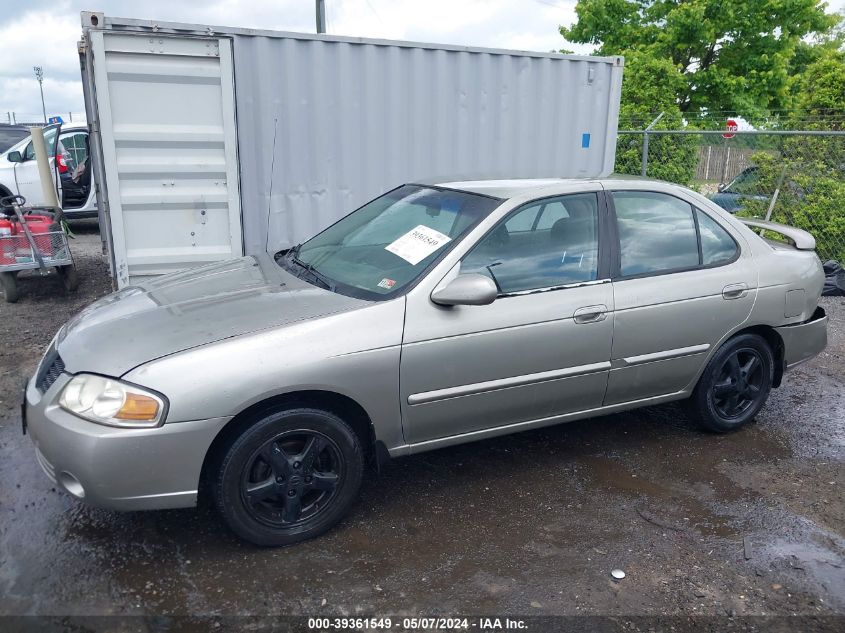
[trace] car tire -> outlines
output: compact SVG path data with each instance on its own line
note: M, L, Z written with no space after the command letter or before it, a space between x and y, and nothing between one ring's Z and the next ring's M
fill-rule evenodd
M19 295L16 276L17 276L17 272L2 272L0 275L0 286L3 290L6 303L14 303L18 301Z
M686 409L689 416L706 430L719 433L724 433L736 430L753 420L764 405L771 389L774 373L774 358L771 348L765 339L755 334L741 334L725 342L709 361L702 374L691 397L686 402Z
M363 475L364 456L358 436L343 420L333 413L311 408L294 408L269 414L247 427L224 452L214 482L215 505L232 531L245 540L260 546L286 546L318 536L336 525L346 514L358 495Z

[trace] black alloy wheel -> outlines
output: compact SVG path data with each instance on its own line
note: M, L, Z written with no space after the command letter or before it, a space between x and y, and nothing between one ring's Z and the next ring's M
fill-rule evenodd
M711 358L705 368L691 396L684 404L688 415L707 430L723 433L735 430L751 421L763 407L771 390L774 374L774 355L768 342L761 336L749 333L738 335L724 343Z
M761 396L765 380L764 375L764 367L760 352L753 348L740 348L733 352L725 359L716 379L713 383L710 392L714 407L721 417L728 420L737 418L754 405Z
M261 418L245 423L240 432L220 454L213 483L216 506L231 529L243 539L262 546L284 546L314 537L328 530L342 519L356 499L362 481L364 458L358 435L335 413L312 408L293 408L263 414Z
M263 444L252 456L243 471L241 486L241 495L248 512L257 520L272 527L286 527L309 520L328 507L343 475L343 462L338 448L331 439L318 432L304 429L285 432Z

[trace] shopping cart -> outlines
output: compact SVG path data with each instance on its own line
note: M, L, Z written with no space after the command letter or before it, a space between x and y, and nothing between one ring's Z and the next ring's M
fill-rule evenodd
M0 284L4 292L6 302L15 303L19 297L17 274L23 270L38 269L42 275L46 275L50 268L55 268L66 290L71 291L78 289L79 280L62 222L64 217L60 208L26 207L23 196L8 196L0 199Z

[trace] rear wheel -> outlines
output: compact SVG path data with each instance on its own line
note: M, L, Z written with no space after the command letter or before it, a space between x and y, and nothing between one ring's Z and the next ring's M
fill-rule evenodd
M351 428L334 414L316 409L298 408L270 414L249 427L236 439L225 453L216 476L214 495L217 507L231 529L242 538L260 546L283 546L318 536L338 523L347 512L357 496L361 484L363 469L363 453L357 436Z
M709 361L687 405L688 415L708 430L722 433L735 430L751 421L765 404L772 386L774 367L774 359L771 349L766 340L755 334L743 334L727 341Z
M74 264L62 266L56 268L58 274L66 291L74 291L78 289L79 285L79 280L78 273Z
M19 294L16 277L18 273L14 272L2 272L0 275L0 286L2 286L6 302L11 303L15 303L19 298Z

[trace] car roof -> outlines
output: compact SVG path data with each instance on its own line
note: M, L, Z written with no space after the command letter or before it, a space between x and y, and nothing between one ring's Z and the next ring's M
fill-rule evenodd
M597 183L610 188L628 185L633 182L641 182L667 184L657 180L634 176L614 174L606 178L538 178L504 179L451 180L442 179L420 183L505 199L534 194L540 194L548 190L578 184Z

